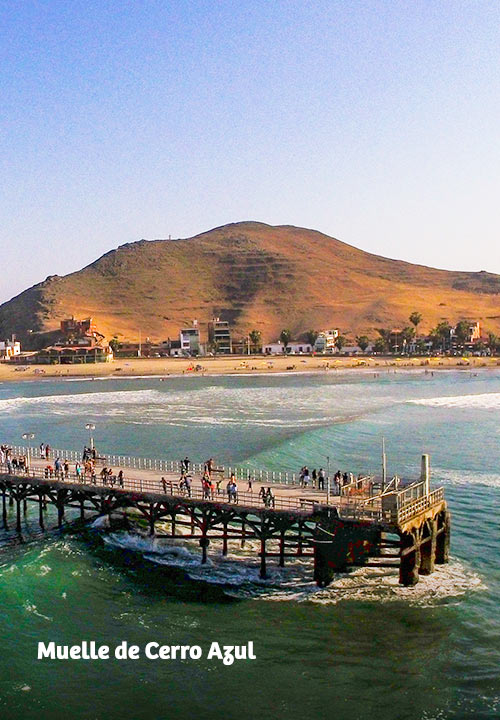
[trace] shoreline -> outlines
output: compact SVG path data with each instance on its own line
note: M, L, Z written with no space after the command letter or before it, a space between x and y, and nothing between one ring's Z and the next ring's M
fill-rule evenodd
M181 358L125 358L106 363L79 365L22 365L6 362L0 362L0 383L50 379L137 379L149 377L163 380L172 377L229 375L234 376L273 375L294 375L304 373L322 374L348 370L360 370L376 372L406 370L436 371L449 369L470 370L500 368L500 358L492 357L423 357L407 358L376 357L294 356L266 356L231 356L189 359ZM195 370L195 366L201 366L202 370Z

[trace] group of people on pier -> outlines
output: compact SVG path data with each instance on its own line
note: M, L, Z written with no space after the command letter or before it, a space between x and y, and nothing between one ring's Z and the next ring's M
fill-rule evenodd
M326 473L322 467L318 472L316 468L310 472L307 466L303 466L300 471L299 476L299 480L301 487L307 488L310 484L313 489L323 490L325 489Z
M316 468L310 472L308 466L303 466L300 471L299 476L299 480L300 486L305 488L310 487L319 490L325 490L328 482L330 482L323 468L319 468L319 472ZM343 472L339 469L333 476L330 489L334 495L341 495L343 488L349 486L353 487L361 481L361 476L355 477L352 472Z
M23 473L29 473L29 461L27 455L14 456L13 453L12 448L6 445L0 445L0 465L6 466L8 474Z

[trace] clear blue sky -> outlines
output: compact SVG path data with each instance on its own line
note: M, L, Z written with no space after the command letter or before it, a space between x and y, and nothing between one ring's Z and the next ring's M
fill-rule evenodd
M315 228L374 253L446 268L500 271L499 207L500 203L500 3L489 0L369 0L289 0L164 0L160 1L0 0L0 242L3 265L0 282L0 302L51 274L75 271L117 245L142 238L185 237L231 221L250 220Z

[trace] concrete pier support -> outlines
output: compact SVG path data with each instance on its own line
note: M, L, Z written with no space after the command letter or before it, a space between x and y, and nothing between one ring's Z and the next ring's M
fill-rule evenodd
M227 536L228 530L228 526L227 522L223 522L223 547L222 552L223 556L227 556L228 552L228 540Z
M149 509L149 532L150 536L154 536L155 534L155 511L154 504L150 504Z
M39 524L41 529L44 530L43 506L43 493L39 493L38 499L39 511Z
M62 528L64 517L64 505L60 500L57 504L58 520L58 528Z
M202 564L206 564L207 562L207 550L210 543L210 542L209 538L205 535L202 536L199 541L200 546L202 549Z
M2 488L2 519L4 527L5 528L7 528L7 513L6 496L6 492L5 488Z
M441 515L441 523L440 531L437 537L436 548L436 556L435 560L436 564L444 564L449 562L449 552L451 528L451 515L449 511L444 511Z
M419 580L419 569L421 562L421 558L419 542L415 532L406 533L402 536L400 545L401 551L399 578L400 585L408 586L413 586L417 584Z
M280 534L279 555L279 565L280 567L284 567L285 563L285 531L281 530Z
M263 580L267 577L266 556L266 538L262 537L261 540L260 564L260 576Z
M16 530L19 534L21 531L21 500L18 498L16 498Z
M419 572L422 575L430 575L434 570L436 556L437 536L437 519L426 521L423 540L420 547L421 558Z

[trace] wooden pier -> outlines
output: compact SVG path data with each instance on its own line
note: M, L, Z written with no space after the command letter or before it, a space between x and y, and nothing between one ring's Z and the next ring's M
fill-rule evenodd
M67 508L77 509L82 520L91 515L108 515L119 512L134 513L144 519L152 536L160 525L163 536L179 541L197 540L200 548L201 563L206 563L209 553L218 552L227 555L233 543L253 554L257 543L261 577L266 578L269 560L283 567L289 557L311 557L315 582L323 587L330 583L336 574L357 566L399 568L399 582L405 586L416 585L420 575L432 574L435 564L448 562L450 535L450 517L442 488L430 490L428 456L423 456L420 480L404 485L396 478L383 486L374 479L356 480L338 496L330 496L323 490L273 483L274 498L272 507L265 506L259 495L260 488L271 483L253 482L252 492L239 490L237 500L230 503L225 491L226 478L218 493L207 499L196 476L189 495L179 489L177 473L166 473L160 477L154 470L127 468L122 483L104 483L99 476L78 476L73 472L47 473L49 462L41 459L31 460L29 470L15 472L5 464L0 465L0 486L3 526L8 527L8 505L15 505L15 529L22 532L22 514L26 512L28 502L37 504L40 528L44 528L44 510L49 503L56 508L59 528L63 525Z

